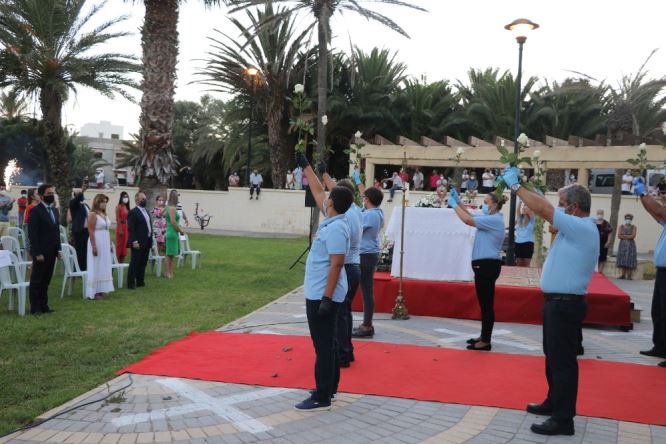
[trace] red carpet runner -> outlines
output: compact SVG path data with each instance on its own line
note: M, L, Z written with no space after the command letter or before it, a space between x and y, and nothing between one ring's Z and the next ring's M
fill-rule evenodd
M480 320L480 312L473 283L404 279L403 286L406 304L410 314L415 315ZM539 270L534 268L503 267L501 277L497 284L494 304L496 321L532 324L541 324L542 320L543 295L539 287ZM585 323L608 326L623 327L631 327L631 298L604 276L595 272L588 288L588 308ZM388 273L377 272L375 276L375 313L391 313L398 290L398 278L392 278ZM359 291L354 301L353 311L362 311L362 297Z
M355 342L356 362L348 369L343 369L340 391L345 392L474 405L521 409L529 402L541 402L546 392L543 357L479 352L430 347L369 342ZM265 386L309 389L313 387L313 350L310 337L210 332L191 335L157 350L140 361L120 371L126 372ZM666 425L666 415L663 408L663 397L666 392L666 370L655 366L619 363L589 359L580 359L581 377L577 414L651 424Z

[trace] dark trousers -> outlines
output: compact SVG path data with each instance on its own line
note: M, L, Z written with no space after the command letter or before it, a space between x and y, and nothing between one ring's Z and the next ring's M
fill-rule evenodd
M314 370L315 374L316 388L312 396L313 401L326 402L330 401L330 397L336 392L340 376L339 367L337 363L337 356L336 333L337 313L341 304L337 303L333 303L333 313L329 316L323 317L319 316L317 312L320 304L319 300L308 300L306 302L306 310L309 329L316 355Z
M258 197L259 196L261 191L260 185L256 185L252 184L250 188L250 193L251 197L254 195L255 189Z
M374 311L374 276L379 260L379 253L370 253L368 254L361 254L360 274L360 284L363 301L363 325L368 326L372 326L372 323Z
M570 422L576 414L576 405L578 386L578 369L577 354L580 344L580 336L583 320L586 314L587 306L586 300L580 301L545 301L543 312L543 348L545 356L546 374L549 389L545 404L551 407L553 412L553 418L560 423Z
M660 266L657 270L651 309L651 314L653 325L653 340L654 348L663 353L666 353L666 268Z
M347 278L348 290L344 301L341 305L338 314L337 343L338 341L338 358L340 362L349 362L353 354L353 347L351 339L352 329L353 323L351 306L355 295L359 287L360 275L360 266L357 264L345 264L345 270Z
M482 326L480 338L482 342L491 343L492 332L495 320L494 307L495 284L501 272L501 261L496 259L481 259L472 261L472 266L474 273L476 294L480 306Z
M131 248L131 257L128 272L128 287L143 286L145 282L145 271L151 249L142 247L138 249Z
M48 304L48 289L53 273L58 250L55 250L44 254L44 260L40 262L33 258L32 267L32 273L30 279L29 293L30 305L30 312L34 314L37 313L47 312L50 308Z
M87 270L87 245L89 237L88 229L81 232L73 233L72 232L72 236L77 256L77 260L80 268L83 271Z

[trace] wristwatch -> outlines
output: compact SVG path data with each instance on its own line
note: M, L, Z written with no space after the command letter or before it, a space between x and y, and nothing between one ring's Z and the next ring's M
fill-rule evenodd
M521 184L519 183L517 183L513 185L512 184L511 189L513 192L517 192L520 187L521 187Z

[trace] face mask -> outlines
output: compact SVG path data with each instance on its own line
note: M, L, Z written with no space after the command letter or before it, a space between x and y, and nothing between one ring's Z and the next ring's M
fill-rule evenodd
M146 199L144 199L138 202L138 206L143 207L147 206L146 205Z
M128 197L124 197L122 200L123 205L124 204L128 204L129 203L129 199Z
M490 212L489 207L486 203L482 204L481 209L484 215L489 215Z
M106 210L107 203L105 202L103 202L99 204L99 208L102 210Z
M49 205L54 203L55 199L55 196L53 195L46 195L44 196L43 197L43 201L47 204Z
M27 194L23 193L21 195L22 198L26 198L27 196Z
M597 220L603 220L603 215L598 214L597 216Z
M624 225L631 225L632 221L632 219L625 219L624 223L626 224Z

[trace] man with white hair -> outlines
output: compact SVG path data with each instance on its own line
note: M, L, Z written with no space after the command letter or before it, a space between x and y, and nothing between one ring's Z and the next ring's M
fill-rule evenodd
M6 192L4 181L0 185L0 236L4 236L8 235L9 223L9 213L12 209L14 201Z

